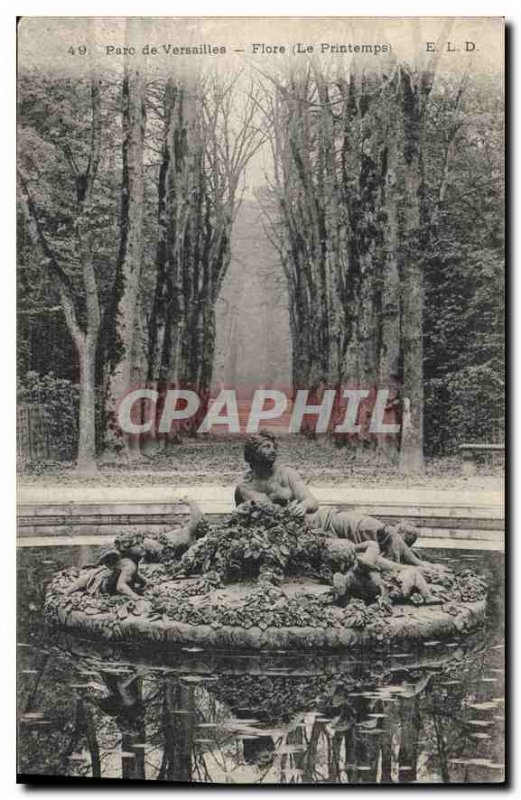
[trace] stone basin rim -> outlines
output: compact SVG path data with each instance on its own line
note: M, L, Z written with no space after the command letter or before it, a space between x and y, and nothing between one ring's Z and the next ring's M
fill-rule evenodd
M320 628L314 627L269 627L264 630L256 627L246 628L224 625L217 628L207 625L196 625L169 620L151 620L143 616L133 616L122 619L111 613L88 614L80 610L58 608L56 617L51 624L110 642L161 646L184 645L194 645L204 648L238 648L256 651L285 650L314 650L318 648L332 650L381 645L383 638L390 642L420 642L436 637L460 636L475 629L485 621L486 599L460 603L461 611L456 616L438 606L395 606L399 611L386 618L385 638L378 629L339 627Z

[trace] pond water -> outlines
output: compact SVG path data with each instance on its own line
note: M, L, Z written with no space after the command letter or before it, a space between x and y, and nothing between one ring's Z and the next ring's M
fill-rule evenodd
M142 779L164 781L263 784L312 783L479 783L504 781L504 729L503 556L497 552L425 551L426 557L460 568L468 565L488 578L491 598L485 630L460 639L424 642L422 646L334 654L320 653L206 653L196 648L145 653L123 646L101 645L51 631L44 625L41 614L45 585L57 568L92 561L96 547L44 547L19 550L18 769L27 778L32 775Z

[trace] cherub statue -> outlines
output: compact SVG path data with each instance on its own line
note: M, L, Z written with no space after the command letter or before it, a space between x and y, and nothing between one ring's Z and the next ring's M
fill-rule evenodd
M351 551L343 553L343 571L336 571L333 577L333 590L337 602L342 603L352 598L359 598L369 602L375 601L389 605L391 601L397 602L409 600L413 594L418 595L421 603L430 605L442 603L444 599L432 593L421 568L385 558L377 542L368 541L354 546Z
M81 590L92 595L109 594L120 594L135 600L143 599L138 592L142 592L146 585L146 580L139 572L139 564L146 554L156 548L157 543L139 533L129 532L115 538L114 547L102 552L95 564L84 567L79 577L67 590L67 595Z
M79 577L67 590L67 594L83 591L93 595L106 594L120 594L139 601L146 586L146 580L139 571L139 566L142 560L159 561L165 545L179 557L195 540L198 527L203 519L202 511L191 498L185 496L179 501L188 504L190 511L190 518L187 524L163 533L158 540L134 530L128 530L115 538L113 547L102 552L95 564L84 567Z

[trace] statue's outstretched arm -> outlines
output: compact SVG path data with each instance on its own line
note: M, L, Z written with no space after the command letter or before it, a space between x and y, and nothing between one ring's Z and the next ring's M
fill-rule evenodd
M258 491L254 489L246 482L242 482L236 487L235 494L235 499L236 505L240 505L242 503L250 501L254 502L260 505L267 504L272 504L267 494Z

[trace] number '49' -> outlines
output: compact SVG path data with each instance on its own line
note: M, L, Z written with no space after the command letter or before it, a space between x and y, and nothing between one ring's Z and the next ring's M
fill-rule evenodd
M87 52L87 48L85 45L81 45L76 48L74 46L70 46L68 50L68 53L73 56L77 54L80 55L85 55Z

